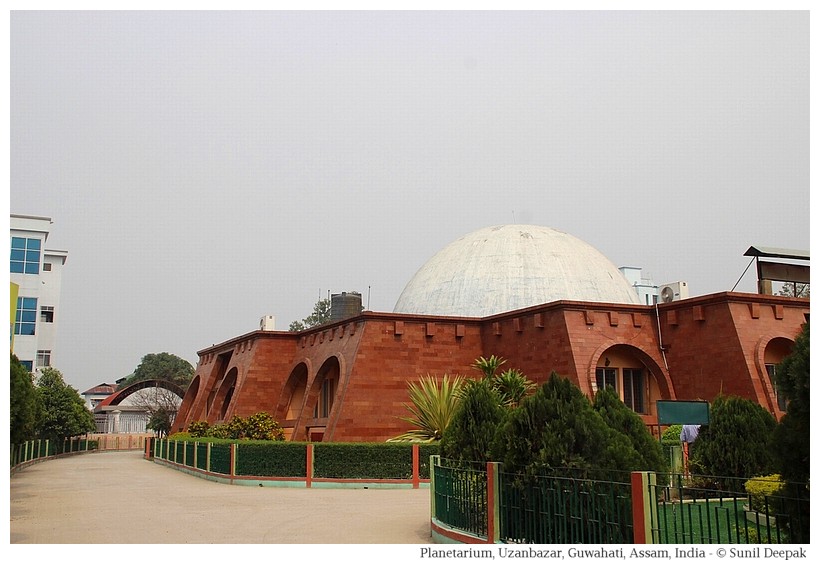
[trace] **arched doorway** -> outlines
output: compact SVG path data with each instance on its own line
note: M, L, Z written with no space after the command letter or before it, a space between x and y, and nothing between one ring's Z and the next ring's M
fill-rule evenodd
M660 368L642 351L630 345L619 344L611 346L603 351L597 359L594 371L594 390L610 387L615 390L625 405L640 415L645 417L656 416L655 403L658 399L663 399L657 379L656 373L660 374Z

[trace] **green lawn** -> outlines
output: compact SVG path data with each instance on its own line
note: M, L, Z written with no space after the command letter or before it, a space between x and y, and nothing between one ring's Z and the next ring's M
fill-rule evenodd
M668 503L659 503L658 508L658 523L654 525L659 543L672 544L755 544L759 543L772 544L785 542L775 525L767 526L765 520L761 519L757 522L748 520L744 508L746 498L736 499L724 499L702 500Z

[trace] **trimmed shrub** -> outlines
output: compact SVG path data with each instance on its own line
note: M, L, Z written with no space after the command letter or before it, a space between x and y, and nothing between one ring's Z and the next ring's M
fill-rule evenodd
M668 472L669 464L661 445L652 435L639 415L624 404L616 392L611 387L605 387L597 392L594 400L593 407L596 412L600 414L609 427L622 434L630 441L638 456L640 467L631 469L660 472Z
M711 405L710 424L702 426L697 439L691 444L690 467L693 473L716 477L715 482L720 488L732 491L737 490L739 485L737 478L745 479L752 476L765 475L774 469L771 441L776 422L773 416L757 403L736 396L718 396Z
M520 406L512 411L497 436L493 451L503 462L505 472L522 474L527 478L549 473L558 468L583 469L587 478L612 479L612 470L639 470L643 464L642 458L625 435L610 428L580 389L567 379L559 376L554 371L548 381L538 388L535 394L524 399Z
M772 511L774 503L771 498L780 494L785 485L779 474L774 474L767 476L754 477L744 483L744 487L750 498L750 503L751 509L759 512Z
M481 380L470 380L465 386L457 409L441 440L441 452L443 457L456 460L485 462L491 459L491 449L497 432L504 422L509 410L501 405L501 395L495 390L489 378Z

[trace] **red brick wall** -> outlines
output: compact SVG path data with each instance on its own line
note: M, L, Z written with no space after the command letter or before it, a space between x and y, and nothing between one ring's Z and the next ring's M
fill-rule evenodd
M517 368L534 382L544 382L553 370L577 383L584 392L592 396L596 364L608 350L624 351L640 360L653 375L650 420L656 399L712 399L720 392L754 399L774 412L773 392L762 362L766 344L775 337L795 338L809 310L809 300L756 295L723 293L653 307L561 302L483 319L444 318L367 312L356 318L299 334L256 332L202 351L196 373L200 381L197 393L185 397L176 428L205 417L209 400L213 396L206 420L217 423L226 387L220 380L236 368L236 385L223 419L266 411L282 422L292 389L287 383L298 366L305 365L307 374L306 390L295 419L283 423L293 427L293 440L306 440L308 427L322 427L325 441L382 441L408 430L411 426L399 418L409 415L407 385L425 375L460 374L475 378L480 374L470 366L478 357L494 355L508 359L502 369ZM338 381L333 406L327 418L317 420L312 417L321 384L320 371L330 358L333 369L338 365ZM657 311L660 319L660 343Z

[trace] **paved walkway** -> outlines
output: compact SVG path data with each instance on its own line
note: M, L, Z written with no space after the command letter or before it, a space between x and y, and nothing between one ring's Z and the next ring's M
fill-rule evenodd
M38 463L15 473L10 479L10 544L347 544L431 544L429 489L337 489L254 487L223 484L202 479L144 460L142 451L111 451L79 455Z

